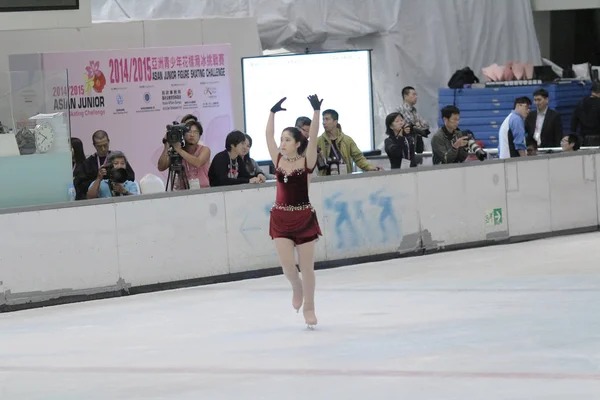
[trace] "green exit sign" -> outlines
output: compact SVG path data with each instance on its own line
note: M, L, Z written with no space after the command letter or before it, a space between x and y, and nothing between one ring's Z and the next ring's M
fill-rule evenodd
M486 213L485 218L485 225L488 226L495 226L502 225L503 223L503 212L502 208L496 208Z

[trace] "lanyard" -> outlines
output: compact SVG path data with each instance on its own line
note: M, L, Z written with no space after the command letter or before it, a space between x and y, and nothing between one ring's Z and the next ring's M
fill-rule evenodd
M342 160L341 159L340 155L336 149L335 141L333 140L331 141L332 145L331 148L333 151L335 155L335 156L338 160Z
M410 160L410 144L407 138L405 136L404 139L406 146L406 153L405 158L408 160Z
M405 159L410 160L410 145L409 140L405 137L407 136L402 136L403 140L404 138L405 146L406 146L402 151L404 160Z
M100 162L100 157L96 154L97 163L98 167L98 169L99 171L101 167ZM106 158L107 158L109 153L107 153L107 156L105 157L105 161L106 163Z

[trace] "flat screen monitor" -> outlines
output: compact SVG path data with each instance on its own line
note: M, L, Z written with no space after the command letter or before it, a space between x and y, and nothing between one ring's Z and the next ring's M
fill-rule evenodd
M64 10L75 10L79 9L79 0L0 0L0 12L13 12L22 11L26 12L31 11L41 11Z
M278 55L242 58L244 116L246 133L252 137L253 143L250 155L257 161L271 160L266 145L265 130L270 108L282 97L288 97L283 106L287 111L276 113L275 132L275 140L279 144L281 133L285 127L294 126L296 119L301 116L313 117L313 111L306 96L316 94L323 99L322 110L333 109L339 113L339 122L344 133L352 137L361 151L373 151L373 124L371 54L370 50L361 50L307 54ZM319 134L324 132L321 124Z

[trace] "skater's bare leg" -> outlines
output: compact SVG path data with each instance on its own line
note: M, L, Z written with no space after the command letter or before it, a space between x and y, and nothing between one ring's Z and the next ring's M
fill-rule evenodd
M297 312L303 304L303 285L297 269L294 254L294 243L292 240L284 238L275 238L274 240L279 258L284 274L291 284L293 291L292 305Z
M311 327L317 324L317 319L315 313L315 287L316 285L314 267L314 257L315 241L310 242L297 246L298 252L299 265L302 275L302 285L304 296L304 304L303 311L306 324Z

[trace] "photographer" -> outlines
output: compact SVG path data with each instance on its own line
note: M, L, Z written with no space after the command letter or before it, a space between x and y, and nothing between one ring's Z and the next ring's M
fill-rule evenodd
M325 131L318 139L317 144L318 148L317 150L323 157L317 159L318 176L349 174L353 173L352 161L363 171L379 171L384 169L380 167L371 165L358 147L353 139L342 131L340 124L338 123L339 115L335 110L329 109L322 112L323 118L323 126Z
M79 198L87 198L87 190L97 177L100 167L106 164L107 157L111 154L110 147L110 141L108 133L103 130L98 130L93 133L92 138L92 143L96 150L96 153L90 156L84 161L82 166L77 171L76 179L78 183L79 192L78 194ZM126 167L128 175L128 180L135 181L135 174L131 166L127 163Z
M406 124L401 113L395 112L388 115L385 120L386 126L386 133L388 136L385 140L385 151L390 161L391 169L397 169L417 166L415 155L415 148L414 143L407 136L410 132L410 126Z
M173 157L175 154L181 157L181 163L184 169L188 182L183 182L184 177L180 175L174 184L174 190L181 190L187 187L194 189L210 187L209 177L208 179L209 162L211 153L209 148L198 143L203 132L203 129L200 123L191 119L185 124L187 130L183 135L184 147L181 142L169 143L168 132L163 139L164 149L158 161L158 170L162 172L171 167Z
M87 199L104 198L119 196L137 195L139 194L137 186L133 181L128 180L127 168L127 161L125 155L121 152L116 151L109 154L106 164L100 167L96 180L89 186L87 194Z
M458 108L454 106L446 106L441 111L444 124L433 136L431 141L433 156L433 164L439 164L462 163L468 158L468 150L466 146L469 144L469 137L463 136L462 132L457 128L460 121L460 112Z

